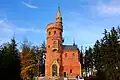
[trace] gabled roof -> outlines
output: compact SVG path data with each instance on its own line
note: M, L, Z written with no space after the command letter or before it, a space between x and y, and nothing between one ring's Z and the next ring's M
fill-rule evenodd
M62 48L66 50L77 50L78 49L77 45L62 45Z

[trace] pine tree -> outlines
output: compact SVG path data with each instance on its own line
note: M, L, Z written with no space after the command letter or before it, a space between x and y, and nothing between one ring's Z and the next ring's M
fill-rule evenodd
M105 28L103 40L102 38L100 42L98 40L96 43L94 47L94 52L95 66L97 70L98 73L102 73L100 72L106 73L102 76L104 76L104 79L111 80L118 80L119 77L120 79L119 73L120 69L119 71L120 64L120 60L119 62L120 58L120 45L118 40L119 38L119 33L120 35L119 30L120 29L116 29L113 27L110 31L109 33Z
M89 56L88 54L89 65L89 69L91 70L89 70L91 73L92 76L93 72L93 62L94 64L93 57L93 51L91 47L90 46L88 50Z
M0 65L0 77L1 79L4 78L2 79L7 80L8 77L10 80L20 80L21 79L20 76L20 60L18 54L19 52L18 51L16 42L14 38L13 38L10 43L8 43L4 44L1 50Z
M46 54L45 56L46 50L45 42L44 42L42 43L41 43L40 48L38 48L37 52L38 50L37 54L39 62L40 66L39 64L40 68L39 71L40 69L40 74L45 75L45 60Z
M79 55L79 59L81 66L81 71L82 69L81 73L83 77L84 68L84 64L83 60L84 62L83 50L83 46L81 46L81 50Z
M85 61L84 66L86 73L86 77L89 71L89 53L87 49L85 52Z

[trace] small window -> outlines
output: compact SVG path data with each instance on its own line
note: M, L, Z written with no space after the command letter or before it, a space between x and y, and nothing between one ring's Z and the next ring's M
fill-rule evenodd
M60 33L60 37L62 35L61 31Z
M53 49L53 52L57 51L57 49Z
M57 44L55 40L53 44L55 48L57 46Z
M73 53L72 56L73 57L76 55Z
M57 59L57 63L59 60L60 59Z
M67 53L65 53L65 57L67 57Z
M48 45L48 48L50 48L50 45Z
M54 31L54 36L56 33L56 31Z
M72 69L70 69L70 73L72 73Z
M51 32L49 32L49 35L51 35Z

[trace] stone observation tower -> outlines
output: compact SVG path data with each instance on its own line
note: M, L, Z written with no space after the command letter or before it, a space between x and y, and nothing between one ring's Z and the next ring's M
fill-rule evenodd
M56 21L55 23L51 23L47 25L47 36L46 41L47 39L46 49L47 53L46 54L45 69L45 76L48 77L55 77L53 76L60 77L74 77L78 75L81 75L81 65L79 61L80 60L79 57L80 57L79 54L80 54L76 44L75 43L71 45L63 45L62 33L63 31L62 21L62 17L60 12L60 8L58 8L58 11L56 17Z

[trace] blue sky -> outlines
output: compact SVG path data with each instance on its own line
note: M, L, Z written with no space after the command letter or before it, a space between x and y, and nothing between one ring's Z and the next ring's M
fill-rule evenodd
M40 45L45 39L46 41L46 26L48 23L55 22L55 18L57 11L58 5L60 2L61 15L62 13L63 21L63 25L64 29L63 36L65 40L64 44L72 44L74 39L75 39L76 44L78 44L79 48L82 44L85 48L85 46L92 46L95 42L97 39L101 39L102 38L104 29L108 29L109 30L113 27L118 27L116 26L120 25L120 1L118 0L0 0L0 43L2 43L10 40L13 36L15 34L16 39L19 44L21 42L26 38L35 45Z

